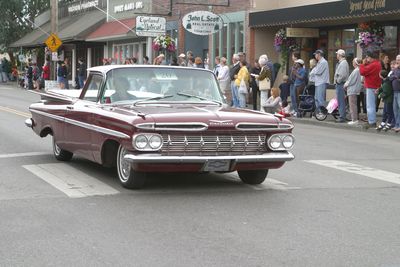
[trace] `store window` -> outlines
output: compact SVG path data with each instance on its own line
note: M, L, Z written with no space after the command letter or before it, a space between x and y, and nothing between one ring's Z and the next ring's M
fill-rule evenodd
M384 43L382 49L383 52L388 55L390 60L394 60L395 59L398 52L397 39L398 41L398 27L396 26L386 26L384 27L385 31L385 36Z
M331 80L333 83L333 78L337 61L336 52L339 48L345 50L346 54L346 58L348 62L350 67L352 66L352 61L356 55L355 33L355 29L340 29L338 30L332 30L328 32L328 45L326 59L328 60Z

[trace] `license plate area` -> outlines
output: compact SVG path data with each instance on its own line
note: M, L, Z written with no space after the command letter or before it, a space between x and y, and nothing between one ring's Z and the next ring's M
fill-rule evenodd
M231 160L227 159L223 159L221 160L210 160L205 163L203 167L203 171L218 172L225 172L230 170L230 166Z

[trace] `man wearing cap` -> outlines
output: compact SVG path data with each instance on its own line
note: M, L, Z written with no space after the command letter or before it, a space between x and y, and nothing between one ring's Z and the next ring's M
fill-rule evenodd
M185 56L186 58L185 54L181 53L178 57L178 62L179 66L186 66Z
M315 96L316 108L316 112L320 111L319 107L324 105L326 100L326 90L329 83L329 66L327 61L325 60L323 51L319 49L315 51L314 55L316 60L317 60L317 64L312 70L310 73L310 77L312 77L315 81Z
M298 113L297 114L298 110L297 108L299 97L299 95L303 92L306 85L306 74L307 76L306 70L304 67L304 62L302 59L298 59L293 62L295 63L292 69L293 73L291 74L294 79L294 85L293 83L294 90L294 94L293 96L295 100L292 104L297 106L293 108L296 112L297 117L301 117L303 115Z
M377 57L378 57L376 53L372 51L367 51L366 56L359 68L360 69L360 73L364 78L364 86L366 89L367 114L368 120L368 127L376 127L376 104L375 95L377 94L377 90L380 88L382 81L379 75L381 70L381 65Z
M336 53L336 55L338 62L336 65L336 68L334 76L334 81L336 93L336 97L338 101L339 114L339 118L337 122L341 123L345 122L346 114L346 105L345 98L346 98L345 94L344 85L349 75L349 66L347 61L345 57L345 52L343 49L339 49Z

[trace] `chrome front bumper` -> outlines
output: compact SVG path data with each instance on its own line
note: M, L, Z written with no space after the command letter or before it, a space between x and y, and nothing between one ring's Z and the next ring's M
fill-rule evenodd
M273 152L265 154L260 155L256 155L220 156L163 156L159 154L137 154L139 155L128 154L124 156L124 159L132 163L194 163L203 164L210 161L225 160L231 160L236 163L257 163L280 162L292 161L296 157L290 152L286 151L284 152Z

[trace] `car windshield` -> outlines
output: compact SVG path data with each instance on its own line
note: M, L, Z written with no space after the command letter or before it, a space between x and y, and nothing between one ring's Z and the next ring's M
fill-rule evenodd
M138 104L164 102L190 102L213 103L223 103L224 101L215 78L211 72L186 68L148 67L126 68L122 67L113 69L107 73L107 77L106 84L102 99L102 103L136 103Z

